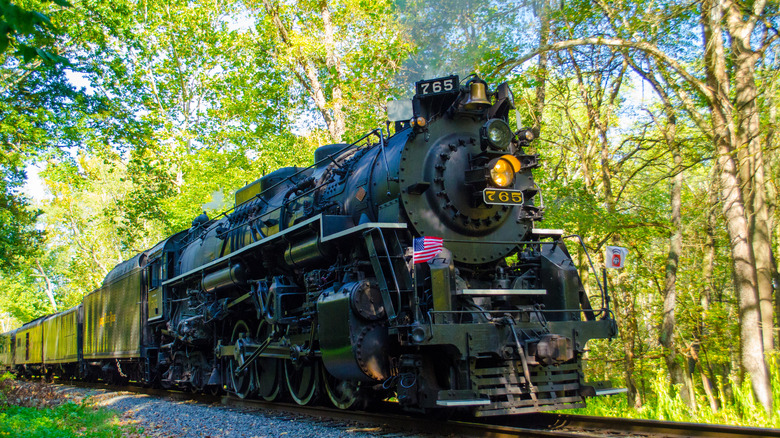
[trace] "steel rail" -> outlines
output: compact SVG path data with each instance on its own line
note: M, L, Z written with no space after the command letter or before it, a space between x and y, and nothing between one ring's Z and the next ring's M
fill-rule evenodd
M230 396L223 396L222 405L268 410L335 420L364 423L396 431L414 433L423 433L440 436L507 438L523 437L540 438L559 437L574 438L604 438L604 434L566 430L550 430L464 421L435 419L416 416L395 412L399 409L391 403L385 403L380 406L386 410L382 412L356 411L317 406L303 406L285 403L270 402L248 399L241 399Z
M462 420L448 420L437 418L413 416L401 412L397 405L392 403L383 403L372 411L353 411L320 406L302 406L290 403L269 402L249 399L242 399L232 396L217 396L134 386L116 386L100 383L74 382L57 382L61 385L122 391L155 396L194 401L209 404L218 403L222 405L313 417L318 419L368 424L399 432L420 433L444 436L504 438L517 437L564 437L599 438L620 436L663 437L669 438L684 437L741 438L780 438L780 429L718 425L708 424L620 418L586 416L567 414L541 413Z
M539 413L530 416L504 417L497 419L487 419L486 422L512 427L516 423L528 428L528 421L525 417L533 417L534 426L549 429L572 430L596 430L606 435L628 436L633 435L673 437L749 438L761 437L770 438L780 438L780 429L723 425L683 422L607 417L600 417L565 414Z
M388 402L380 405L383 412L353 411L319 406L302 406L290 403L269 402L258 400L242 399L232 396L217 396L128 385L116 386L103 383L71 381L55 382L55 384L63 386L72 386L84 388L102 389L119 392L127 392L159 397L166 397L178 400L190 400L207 404L219 403L224 406L244 408L260 411L271 411L282 414L302 415L322 420L357 423L379 427L391 432L423 433L438 436L505 438L527 437L534 438L604 438L603 434L578 432L563 430L549 430L463 421L451 421L411 416L399 412L398 406Z

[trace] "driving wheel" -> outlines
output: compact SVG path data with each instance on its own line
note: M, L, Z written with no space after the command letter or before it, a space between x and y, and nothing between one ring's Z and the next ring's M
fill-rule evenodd
M267 401L273 401L277 399L281 392L281 364L282 360L273 358L258 357L251 366L256 384L258 396ZM273 327L269 323L263 320L258 327L255 338L258 343L262 343L272 335Z
M331 403L337 408L342 409L358 408L364 398L360 382L341 380L333 376L326 370L324 366L321 366L322 374L322 385Z
M315 361L308 361L304 359L300 359L296 361L286 360L284 366L286 385L293 400L300 405L306 405L315 402L318 391L319 379L319 364Z
M235 357L228 358L228 366L229 380L232 387L232 391L240 398L246 398L249 394L252 387L252 373L248 367L241 372L236 374L235 370L239 368L243 363L245 358L243 353L240 352L240 344L248 342L249 329L247 325L244 321L238 321L234 326L231 338L230 344L235 346L239 351Z

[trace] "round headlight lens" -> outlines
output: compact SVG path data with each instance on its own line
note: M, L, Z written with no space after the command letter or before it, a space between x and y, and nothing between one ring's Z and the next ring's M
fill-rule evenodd
M503 158L498 158L493 164L490 170L490 176L491 180L497 187L504 188L511 186L514 181L514 176L515 172L511 163L507 160Z
M494 150L506 150L508 147L513 136L511 129L505 121L498 119L491 119L481 128L481 135L483 144Z

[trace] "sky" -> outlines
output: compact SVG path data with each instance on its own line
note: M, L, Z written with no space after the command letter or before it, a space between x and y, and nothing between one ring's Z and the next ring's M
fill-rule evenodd
M37 164L26 167L27 179L23 189L23 193L33 200L37 202L50 198L50 194L46 190L43 181L40 177L39 173L43 169Z

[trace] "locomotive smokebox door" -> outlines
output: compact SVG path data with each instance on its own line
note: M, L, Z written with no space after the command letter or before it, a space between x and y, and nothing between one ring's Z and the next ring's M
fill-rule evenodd
M387 349L388 339L385 311L381 301L381 296L375 283L366 280L345 284L336 291L331 289L322 294L317 302L320 344L323 362L328 372L335 377L344 380L357 380L367 382L381 381L390 377Z
M467 117L457 117L452 120L445 118L428 127L432 139L427 143L423 136L417 136L403 149L401 159L403 164L399 167L399 176L401 205L409 219L411 227L420 235L443 237L447 241L455 262L473 264L492 263L512 253L516 247L511 242L524 239L529 228L527 222L517 220L522 203L490 204L482 202L486 164L478 161L475 157L485 156L485 160L506 155L505 151L482 151L478 133L485 122ZM512 184L503 189L515 192L525 189L530 182L527 170L522 169L516 175L512 173ZM468 178L476 172L482 177L480 184ZM506 244L484 244L484 242L506 242ZM520 201L531 203L531 196Z

